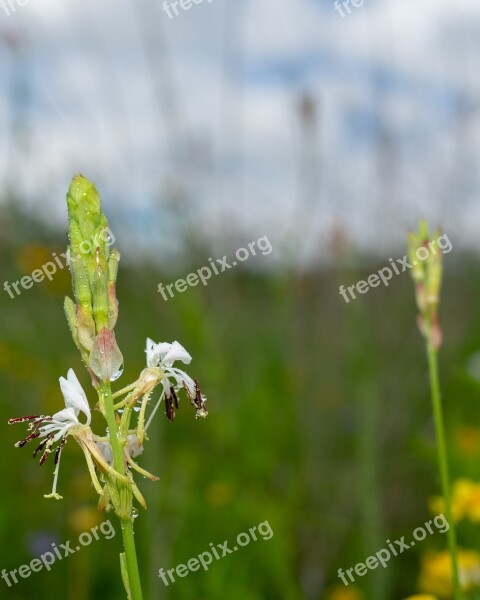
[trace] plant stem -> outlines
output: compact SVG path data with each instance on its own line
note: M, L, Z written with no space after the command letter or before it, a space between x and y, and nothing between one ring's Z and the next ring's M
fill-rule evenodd
M453 587L455 600L463 600L463 593L460 585L458 568L457 549L455 526L452 517L449 469L447 456L443 415L438 370L437 350L433 347L430 334L430 324L426 322L426 329L427 349L430 383L436 433L438 462L445 507L446 518L449 524L449 528L447 532L448 545L451 557Z
M132 600L143 600L138 564L135 545L133 527L133 521L130 514L119 515L120 521L130 589ZM116 421L111 390L111 386L109 382L105 382L102 387L102 392L105 410L105 416L109 430L114 462L114 467L117 472L124 475L125 471L123 455L123 449L117 434L118 428ZM125 493L125 490L119 489L121 495ZM126 485L120 483L119 486Z

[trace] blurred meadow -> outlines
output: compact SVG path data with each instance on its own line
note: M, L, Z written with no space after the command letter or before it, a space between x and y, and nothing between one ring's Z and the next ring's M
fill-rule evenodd
M476 72L480 10L470 1L424 2L411 29L413 1L370 2L343 21L330 2L307 0L235 4L233 0L201 5L171 21L153 1L136 10L127 2L65 7L57 0L48 0L41 7L32 2L7 16L0 12L1 147L0 186L0 271L4 282L16 282L65 251L67 223L65 196L71 176L80 171L96 183L121 256L117 291L120 304L117 339L126 361L120 388L145 366L145 339L181 342L193 357L189 372L199 380L208 399L209 418L197 422L184 397L173 425L158 411L140 465L161 477L159 482L139 481L149 507L134 521L145 598L176 600L401 600L422 592L424 600L452 599L445 536L438 532L346 587L336 575L386 547L386 540L405 538L442 510L425 348L417 326L413 283L408 271L346 304L339 292L404 255L407 232L424 216L447 233L454 249L444 256L445 270L440 312L444 341L439 357L462 575L470 600L480 600L480 262L477 159L480 137ZM29 448L14 449L24 430L6 425L9 417L54 412L64 406L57 379L73 366L86 390L90 383L65 321L62 299L72 292L69 271L58 269L54 276L11 298L3 288L0 299L0 420L3 424L0 509L0 569L11 571L59 545L109 518L117 531L115 538L101 539L10 587L0 580L0 597L22 600L44 598L117 600L125 597L117 566L122 537L114 515L102 515L79 448L71 442L63 454L59 485L62 503L42 498L50 491L53 461L39 467ZM157 290L158 283L169 284L266 234L272 245L272 254L257 256L165 302ZM159 568L170 569L267 520L274 533L166 587L158 575Z

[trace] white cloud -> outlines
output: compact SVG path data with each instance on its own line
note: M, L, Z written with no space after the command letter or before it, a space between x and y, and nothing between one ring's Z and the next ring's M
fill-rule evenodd
M11 123L25 117L31 132L31 146L18 168L19 188L33 206L39 194L63 218L63 192L70 176L79 169L100 181L108 201L122 210L129 204L129 225L135 237L135 205L141 224L143 212L156 203L167 178L179 178L200 219L205 214L204 230L216 222L219 235L228 211L239 229L289 231L294 213L303 209L299 179L302 141L297 107L300 94L307 89L318 102L317 164L318 205L312 213L313 226L323 233L339 220L349 222L360 240L379 216L378 197L382 192L380 133L391 145L391 155L396 164L390 184L395 193L385 234L392 239L398 224L416 217L423 207L432 214L445 208L437 199L439 189L449 184L456 193L464 193L458 181L470 174L455 175L456 148L464 143L458 134L461 103L474 105L478 92L477 64L480 5L477 0L369 0L342 20L332 2L313 0L212 1L199 4L169 20L159 0L136 7L125 0L66 4L60 0L34 0L0 22L0 33L16 31L25 46L22 59L4 53L0 98L0 131L2 139L0 176L5 180L14 150ZM12 93L12 82L23 78L28 93L26 109ZM473 154L479 151L476 132L463 152ZM468 197L479 192L475 181Z

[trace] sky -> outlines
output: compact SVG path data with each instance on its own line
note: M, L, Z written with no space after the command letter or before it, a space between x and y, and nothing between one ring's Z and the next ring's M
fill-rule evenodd
M166 244L173 252L180 251L182 230L206 239L217 248L267 234L283 248L282 257L290 253L308 262L329 254L336 233L342 232L365 251L379 254L401 243L406 228L424 215L460 241L467 239L476 247L475 225L480 215L477 199L480 184L475 163L480 125L478 67L480 44L480 5L477 0L367 0L356 8L336 10L334 0L203 0L176 15L169 2L112 0L73 2L41 0L11 0L10 8L0 8L0 203L13 189L18 201L62 228L65 219L64 196L71 176L78 171L94 180L116 225L144 251ZM301 112L302 98L308 98L312 110Z

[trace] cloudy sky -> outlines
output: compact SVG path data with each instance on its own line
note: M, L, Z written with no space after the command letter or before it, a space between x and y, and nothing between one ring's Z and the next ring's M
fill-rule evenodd
M81 171L99 185L107 209L142 247L177 228L175 214L182 214L191 230L210 238L233 237L246 240L265 234L287 246L302 240L302 251L311 256L326 249L334 231L345 230L358 244L370 249L402 239L405 228L423 214L456 235L462 225L473 234L480 211L476 201L480 185L475 160L478 153L479 111L480 3L476 0L367 0L342 18L331 0L205 0L169 17L160 0L113 0L70 2L63 0L10 0L12 8L0 8L0 178L3 197L12 188L33 211L42 206L53 222L64 223L64 194L73 173Z

